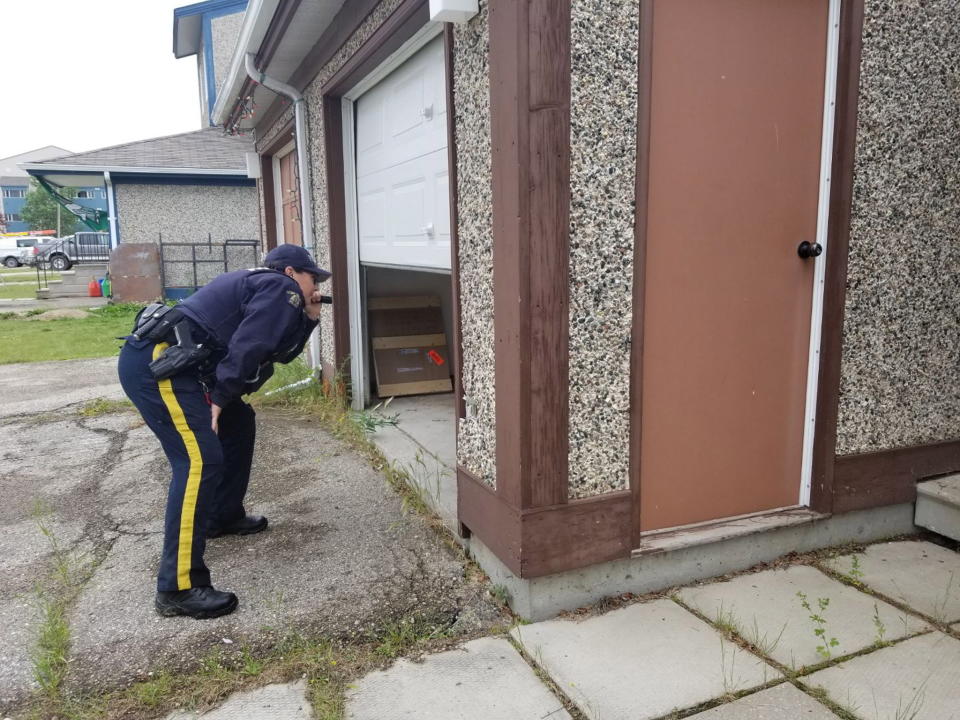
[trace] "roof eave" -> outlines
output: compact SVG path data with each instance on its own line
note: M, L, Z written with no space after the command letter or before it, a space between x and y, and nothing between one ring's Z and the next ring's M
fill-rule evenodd
M93 173L100 172L123 173L152 174L164 175L168 174L224 176L231 175L246 177L246 169L224 169L180 167L175 168L140 166L73 165L64 164L26 163L20 166L31 175L59 172L74 173Z

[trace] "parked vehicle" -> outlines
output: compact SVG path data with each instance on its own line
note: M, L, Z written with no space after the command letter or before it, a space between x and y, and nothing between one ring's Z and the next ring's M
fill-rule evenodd
M37 245L35 257L38 261L43 261L49 264L51 269L59 271L69 270L75 263L88 262L108 262L111 249L109 233L81 232L51 242Z
M52 239L48 236L19 236L17 237L8 237L0 238L0 263L9 268L15 268L25 263L26 258L32 253L32 248L39 244Z

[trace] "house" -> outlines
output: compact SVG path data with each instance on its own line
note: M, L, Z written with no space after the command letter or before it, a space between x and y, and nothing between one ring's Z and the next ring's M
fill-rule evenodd
M29 175L19 167L19 163L40 161L69 154L68 150L55 146L48 146L6 158L0 159L0 226L0 230L9 233L22 233L30 230L27 223L22 220L21 211L30 190ZM101 187L93 186L75 188L75 202L85 207L106 210L106 195Z
M125 283L117 281L122 272L111 267L115 291L120 299L150 299L161 293L170 298L182 298L225 270L253 266L257 261L257 200L254 180L247 177L246 154L252 146L247 138L225 136L219 129L208 129L134 142L21 165L27 172L55 189L81 186L102 189L107 199L111 247L129 246L124 252L136 253L137 263L144 262L144 245L150 253L151 272L139 267L133 275L152 278L144 297L140 287L130 289L134 294L124 297Z
M956 318L960 159L955 100L959 47L951 1L854 0L251 0L211 120L229 131L255 135L259 158L260 236L265 247L301 239L333 273L333 306L321 323L324 373L347 368L357 407L374 401L368 309L372 297L440 295L454 352L448 435L456 438L456 519L473 555L525 616L538 618L618 592L642 592L750 566L786 552L911 532L919 481L960 470L960 331Z
M202 127L211 126L210 114L217 98L217 92L229 68L230 57L242 22L247 0L207 0L174 9L173 38L173 51L176 58L196 56L200 108Z

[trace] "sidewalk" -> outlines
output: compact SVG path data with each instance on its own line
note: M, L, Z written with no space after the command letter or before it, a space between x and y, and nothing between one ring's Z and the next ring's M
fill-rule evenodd
M385 671L374 672L354 683L348 693L345 716L350 720L432 719L441 720L505 720L544 719L635 720L688 717L703 720L771 720L847 718L913 720L960 720L960 553L930 542L908 540L871 545L863 552L805 564L795 563L677 589L668 596L643 601L623 600L616 609L515 627L508 637L486 637L415 662L404 658ZM229 699L222 707L202 716L206 720L237 718L299 719L312 717L303 684L273 685ZM177 720L199 717L180 714Z

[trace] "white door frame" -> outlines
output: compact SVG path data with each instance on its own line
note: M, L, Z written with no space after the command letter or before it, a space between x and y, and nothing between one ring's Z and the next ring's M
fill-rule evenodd
M404 63L443 31L443 23L429 22L372 72L342 96L342 125L344 168L344 190L346 210L346 239L349 311L350 361L351 383L353 392L352 405L355 410L362 410L369 400L369 381L368 344L365 329L366 306L364 289L361 280L359 256L359 227L356 164L356 127L355 104L360 97Z
M280 166L280 160L284 157L292 153L295 148L295 142L291 140L272 156L272 169L274 181L274 196L275 218L277 245L286 242L283 226L283 203L281 179Z
M818 389L826 268L829 251L827 247L833 147L837 87L841 0L829 0L826 63L818 209L816 240L823 248L823 253L815 260L808 367L806 402L799 502L800 506L809 506L811 497L813 454L816 425L816 410Z

